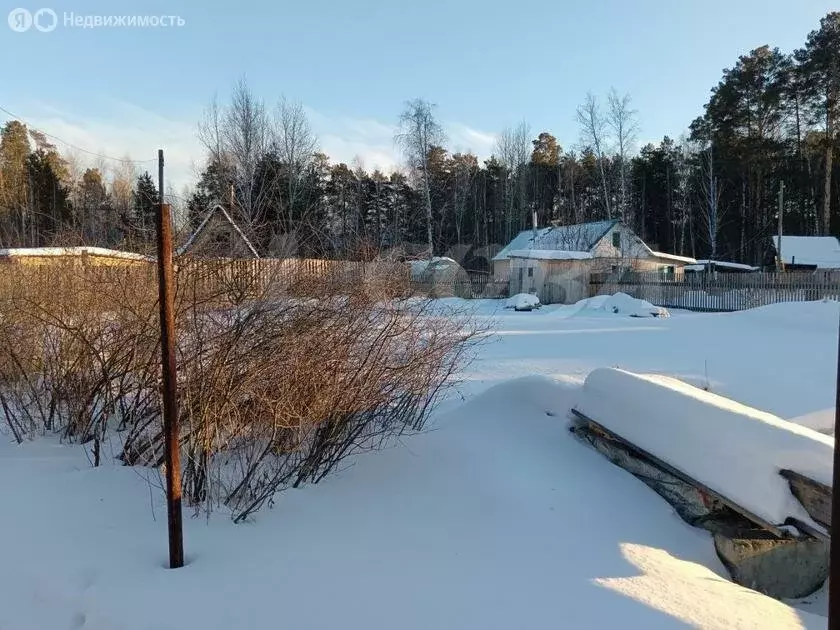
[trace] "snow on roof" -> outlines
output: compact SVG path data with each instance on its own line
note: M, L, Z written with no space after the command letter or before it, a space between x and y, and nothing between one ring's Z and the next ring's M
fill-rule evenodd
M11 258L22 257L44 257L77 256L85 255L127 259L149 261L155 261L154 257L146 256L141 254L97 247L92 247L81 246L77 247L53 247L31 248L18 248L0 249L0 257L7 257Z
M457 272L460 268L459 263L453 259L448 257L435 257L430 260L429 259L408 261L412 278L418 278L427 273L444 272L442 271Z
M492 259L494 261L507 260L511 251L527 249L531 248L534 238L534 230L526 230L521 232L506 246L499 251ZM542 228L537 230L538 237L550 228Z
M562 226L554 226L538 229L535 239L533 229L520 232L514 239L493 258L494 261L507 260L512 251L519 251L527 249L586 252L592 249L599 240L614 226L619 223L618 219Z
M830 236L791 236L783 235L782 240L782 256L784 264L792 264L813 265L818 268L829 269L840 269L840 245L837 238ZM778 252L779 247L778 236L773 236L773 244Z
M725 268L744 271L758 271L759 267L752 266L744 264L731 262L702 259L696 261L696 264L687 265L684 269L687 271L703 271L709 264L719 268Z
M587 375L578 409L597 422L772 524L781 525L790 515L817 527L790 492L787 481L778 474L780 469L791 469L826 485L832 485L833 438L783 420L775 416L692 386L670 377L648 374L637 374L610 368L599 368Z
M692 264L698 262L693 258L660 252L651 250L651 253L654 257L659 258L666 260L670 260L678 262L682 262Z
M508 258L521 258L547 260L577 260L592 259L593 255L589 252L577 251L553 250L539 249L525 249L523 250L513 250L508 253Z

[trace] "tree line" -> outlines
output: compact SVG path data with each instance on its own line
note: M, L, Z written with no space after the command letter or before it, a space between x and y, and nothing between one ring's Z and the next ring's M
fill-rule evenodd
M777 229L781 185L785 234L824 235L840 233L840 177L837 156L840 121L840 12L826 15L797 50L787 53L766 44L737 59L723 74L703 110L682 135L637 148L638 115L629 96L610 91L605 100L589 93L576 111L581 138L566 150L549 130L533 134L525 121L500 133L491 156L483 161L470 152L450 152L434 106L421 98L406 102L394 139L405 157L405 168L396 172L367 171L361 163L334 163L321 151L301 105L283 99L271 109L241 80L226 103L212 102L198 128L206 152L205 168L183 207L186 229L195 228L215 203L224 205L261 252L273 256L295 255L358 258L384 255L415 257L446 254L476 268L535 220L540 226L619 218L635 229L652 247L673 253L759 264L771 257L770 237ZM73 242L140 249L150 244L157 191L152 178L125 161L106 175L103 168L79 169L40 133L13 120L4 126L0 143L0 238L3 246L32 246Z

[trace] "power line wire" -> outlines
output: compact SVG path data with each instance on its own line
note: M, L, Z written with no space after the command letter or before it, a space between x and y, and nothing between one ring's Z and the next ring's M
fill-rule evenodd
M136 160L121 158L116 158L88 150L73 144L35 127L22 118L13 113L0 105L0 110L12 118L25 125L30 129L79 151L99 158L106 159L122 163L144 164L158 161L156 157L148 160Z

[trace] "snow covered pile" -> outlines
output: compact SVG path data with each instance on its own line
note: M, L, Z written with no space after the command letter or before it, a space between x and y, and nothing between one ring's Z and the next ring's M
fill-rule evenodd
M597 311L636 317L647 317L666 318L670 316L668 310L654 305L644 300L634 298L624 293L620 292L610 296L597 296L580 301L577 305L584 311Z
M832 485L833 438L666 376L636 374L612 368L598 368L587 376L577 408L592 419L771 523L782 524L790 516L812 524L810 517L791 494L787 482L778 474L781 469L791 469L826 485Z
M536 295L525 293L519 293L509 298L506 302L505 308L511 308L517 311L530 311L541 306L539 299Z

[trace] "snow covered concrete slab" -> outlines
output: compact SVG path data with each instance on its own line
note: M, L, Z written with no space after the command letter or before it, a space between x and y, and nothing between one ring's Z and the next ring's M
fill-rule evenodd
M787 422L775 416L665 376L636 374L617 369L600 368L591 372L586 379L577 409L620 436L657 457L770 523L780 525L790 516L815 525L803 508L791 494L787 481L778 474L781 469L790 469L826 485L831 485L834 439L807 428Z

